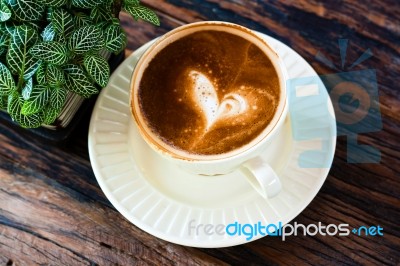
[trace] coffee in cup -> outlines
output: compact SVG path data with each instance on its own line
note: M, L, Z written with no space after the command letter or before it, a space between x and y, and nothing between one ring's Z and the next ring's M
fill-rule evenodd
M140 132L147 143L157 152L193 173L209 175L224 174L234 170L241 165L254 174L252 185L269 186L274 182L274 195L280 188L279 179L271 168L259 160L248 162L262 152L271 136L282 124L287 111L285 79L279 57L263 40L252 31L238 25L222 22L199 22L180 27L161 37L147 50L139 61L133 73L131 85L131 109ZM259 175L269 175L264 179Z
M169 44L153 56L142 74L137 93L139 107L136 113L144 123L146 130L150 132L156 143L171 153L185 157L232 154L239 152L259 137L272 120L279 104L280 96L280 87L278 73L270 59L257 45L242 37L227 31L222 31L217 28L193 32Z

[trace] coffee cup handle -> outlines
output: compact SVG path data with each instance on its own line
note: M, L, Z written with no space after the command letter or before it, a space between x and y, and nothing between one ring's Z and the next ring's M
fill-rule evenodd
M259 194L265 198L270 198L274 197L280 193L282 186L280 179L270 165L264 161L260 157L256 157L247 161L243 163L240 169L243 174L244 174L251 185Z

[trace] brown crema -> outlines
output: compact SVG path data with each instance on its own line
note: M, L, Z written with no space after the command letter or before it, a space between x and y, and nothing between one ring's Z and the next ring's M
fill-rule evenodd
M209 155L223 154L239 148L247 144L257 137L268 125L272 119L279 103L280 93L278 74L271 61L263 51L255 45L243 38L223 31L207 30L190 34L170 44L155 55L145 70L139 85L138 96L140 111L145 121L154 134L173 149L178 149L192 154Z

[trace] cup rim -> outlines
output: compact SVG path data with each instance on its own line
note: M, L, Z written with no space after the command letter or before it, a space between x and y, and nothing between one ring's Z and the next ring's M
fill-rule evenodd
M282 61L277 53L263 38L259 36L253 31L243 26L229 22L219 21L202 21L191 23L180 26L166 33L157 39L142 55L139 59L135 67L131 78L130 87L130 109L132 115L141 135L148 145L153 148L156 152L160 153L170 159L175 159L188 162L198 162L202 163L229 160L233 158L245 156L253 151L269 138L273 136L276 130L285 118L287 111L287 93L286 85L287 75ZM244 149L239 148L224 154L226 156L216 155L192 155L197 158L191 158L189 153L185 156L174 153L156 142L149 132L147 132L142 123L138 111L135 106L138 106L137 94L141 76L137 77L140 73L143 74L147 65L142 65L147 62L151 62L152 59L146 61L147 57L154 53L154 56L169 44L168 40L178 33L193 28L206 26L227 27L241 31L254 38L264 46L263 48L256 44L266 55L271 61L278 75L281 91L279 108L268 125L263 130L260 134L248 143L244 145ZM165 41L167 44L161 48L159 48ZM255 140L261 135L263 135L256 143ZM144 67L143 71L140 70Z

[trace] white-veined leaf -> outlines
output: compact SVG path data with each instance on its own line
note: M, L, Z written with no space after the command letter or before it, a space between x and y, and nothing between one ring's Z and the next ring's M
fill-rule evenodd
M73 18L74 23L75 27L75 28L79 28L93 24L89 16L86 14L82 12L77 12Z
M66 4L67 4L68 0L37 0L40 2L44 5L52 7L60 7Z
M42 28L42 27L39 23L35 22L27 21L29 22L22 22L24 23L20 25L25 25L29 26L34 30L37 32L39 32Z
M42 63L42 61L40 60L36 60L31 63L31 61L27 64L24 75L23 74L23 79L26 80L32 77L36 72L38 68Z
M66 101L67 95L68 95L68 91L65 89L61 87L56 87L51 90L50 102L50 106L51 106L54 108L59 109L63 107Z
M116 54L120 53L123 49L124 50L127 44L127 38L126 34L120 25L116 25L112 24L107 27L104 33L105 43L106 48L107 50Z
M109 21L113 19L113 13L111 9L111 6L105 4L97 6L91 10L90 17L93 22L96 23L104 21Z
M7 109L8 104L7 99L9 97L4 96L0 96L0 110L2 110L6 111Z
M21 112L24 101L19 95L17 92L10 94L8 97L8 101L7 112L10 114L11 118L21 126L25 128L35 128L39 127L42 123L44 119L44 117L43 112L38 113L30 115L23 115Z
M40 127L43 123L44 119L44 112L41 112L30 115L26 115L20 114L16 117L15 117L14 121L24 128L36 128Z
M7 95L16 90L16 87L15 82L9 70L5 65L0 62L0 97L3 96Z
M94 94L95 94L99 93L97 89L90 80L87 73L80 67L79 66L70 64L71 65L68 65L64 68L66 81L65 85L67 89L82 96L83 97L87 98Z
M15 28L16 27L20 25L20 23L10 20L3 23L0 23L1 27L4 28L7 33L11 36L13 35Z
M2 0L3 2L9 5L16 4L14 3L18 0Z
M8 95L8 106L7 111L13 119L18 116L20 115L21 109L23 102L23 100L18 93L19 92L14 91Z
M100 85L102 87L103 87L107 86L110 76L110 68L107 61L104 58L97 54L86 54L84 58L84 65L87 71L94 81Z
M116 25L121 25L121 23L119 19L118 18L114 18L111 20L111 24Z
M38 25L40 24L36 22L24 21L26 22L22 22L11 20L7 20L9 21L1 22L0 25L0 32L3 32L7 34L11 37L14 33L15 28L19 26L24 26L28 27L33 30L37 32L38 32L39 29L41 29L41 25Z
M11 10L10 10L6 4L0 1L0 22L4 22L10 19L12 14Z
M60 34L56 34L54 41L56 41L60 43L66 44L67 46L67 41L65 40L67 40L64 36Z
M65 80L64 71L58 67L54 65L48 65L46 71L46 82L51 86L56 86L56 87L60 86L65 83Z
M35 45L31 48L29 52L36 58L43 60L48 63L56 65L61 65L65 64L68 60L68 51L67 47L63 44L58 42L50 41L52 42L42 42Z
M18 0L16 1L9 1L10 6L13 14L12 15L13 18L18 21L39 21L43 16L45 12L45 5L42 4L36 0Z
M2 34L6 32L6 23L0 23L0 33Z
M96 27L98 27L102 32L107 28L110 23L110 21L103 21L96 23Z
M49 41L53 41L55 39L56 33L55 31L52 23L49 23L42 32L41 34L42 38L42 40L47 42Z
M21 114L25 115L29 115L37 113L43 110L44 108L47 104L50 98L50 89L46 86L41 85L37 85L33 87L29 100L25 101L22 106L21 113Z
M44 120L43 123L47 125L50 125L54 123L61 112L62 110L62 108L56 108L49 105L45 110Z
M131 5L134 6L140 5L140 1L138 0L125 0L123 1L124 5L125 6Z
M33 57L28 51L36 42L38 38L37 32L28 26L23 25L15 27L11 40L9 48L7 54L7 64L12 73L19 76L23 76L25 80L30 78L36 71L41 62Z
M42 63L38 68L36 72L36 79L39 84L45 84L46 82L46 64L44 63Z
M156 13L152 10L144 6L136 5L124 5L124 10L132 16L136 20L141 19L145 21L149 22L159 27L160 23L160 22L158 17Z
M91 25L89 26L85 26L74 31L70 37L68 44L69 44L69 49L77 54L83 54L89 51L94 50L100 50L103 46L103 37L101 32L99 28L95 26Z
M55 31L61 35L65 37L68 37L72 32L74 28L74 25L73 16L64 9L60 8L55 8L51 13L51 20Z
M90 9L102 4L108 1L109 0L72 0L72 5L79 8Z
M9 44L9 35L6 33L4 33L0 32L0 55L1 55L7 51Z
M24 86L22 90L22 96L24 100L28 100L30 97L33 87L33 79L31 78L26 81Z

